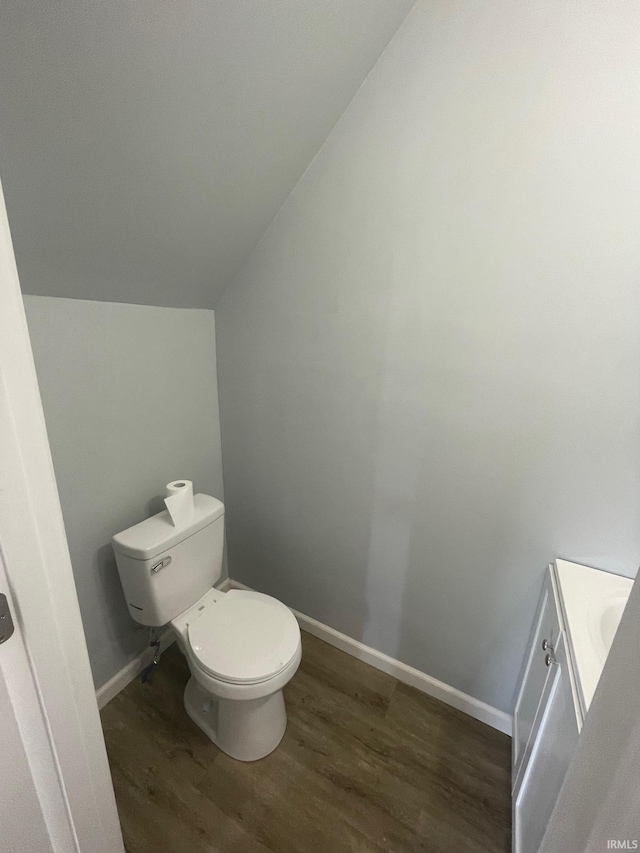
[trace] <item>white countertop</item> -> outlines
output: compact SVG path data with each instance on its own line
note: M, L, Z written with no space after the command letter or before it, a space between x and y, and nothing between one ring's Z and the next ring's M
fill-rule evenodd
M633 579L559 559L555 563L555 570L567 634L568 642L580 704L585 715L590 705L620 619L633 584Z

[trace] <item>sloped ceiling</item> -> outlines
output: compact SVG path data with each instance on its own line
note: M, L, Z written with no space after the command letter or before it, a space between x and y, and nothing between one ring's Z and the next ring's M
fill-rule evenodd
M321 145L408 12L412 0L56 0L5 0L0 11L0 166L23 291L27 293L172 306L213 307Z

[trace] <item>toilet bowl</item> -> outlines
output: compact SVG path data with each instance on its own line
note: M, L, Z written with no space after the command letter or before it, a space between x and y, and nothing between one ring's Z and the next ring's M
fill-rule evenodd
M164 511L114 536L112 541L119 573L131 617L140 624L156 627L170 624L189 666L191 675L184 694L185 709L193 722L222 750L234 758L244 761L258 760L275 749L283 737L287 722L283 688L296 672L301 658L300 630L294 615L284 604L269 596L245 590L220 591L213 586L221 577L224 536L224 505L209 495L196 494L193 499L193 514L187 523L177 528L168 512Z
M284 734L287 721L283 689L296 672L301 659L301 643L299 626L291 611L274 598L256 592L233 590L226 593L212 589L191 608L171 621L180 648L187 660L191 674L184 696L185 709L194 723L227 754L241 761L253 761L265 757L277 747Z

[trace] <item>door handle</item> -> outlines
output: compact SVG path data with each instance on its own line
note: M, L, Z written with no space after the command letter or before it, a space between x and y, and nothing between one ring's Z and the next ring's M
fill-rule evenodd
M13 635L15 628L6 595L0 593L0 644L4 643Z

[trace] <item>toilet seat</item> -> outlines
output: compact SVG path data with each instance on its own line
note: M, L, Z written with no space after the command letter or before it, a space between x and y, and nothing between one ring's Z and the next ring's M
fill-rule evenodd
M235 684L252 684L274 678L289 665L298 652L300 644L300 631L297 621L289 609L277 599L253 591L231 590L216 600L211 600L188 626L188 639L194 662L214 679Z

